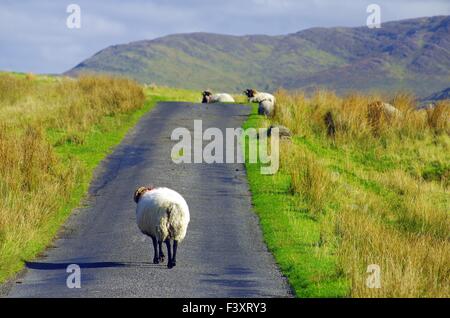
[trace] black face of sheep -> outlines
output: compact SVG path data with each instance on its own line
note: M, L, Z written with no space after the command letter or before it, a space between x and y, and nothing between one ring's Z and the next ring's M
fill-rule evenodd
M245 95L249 98L251 98L255 96L256 94L256 90L252 89L248 89L244 91L244 95Z
M203 97L202 102L203 103L209 103L210 97L211 99L212 93L209 91L204 91L202 94Z

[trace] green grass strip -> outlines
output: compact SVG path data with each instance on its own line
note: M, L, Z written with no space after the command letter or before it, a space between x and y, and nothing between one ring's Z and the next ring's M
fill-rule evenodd
M290 180L288 176L279 171L275 176L261 175L260 170L260 163L252 164L246 161L246 169L254 208L260 219L265 241L269 249L274 255L276 261L292 287L297 297L345 297L348 293L348 283L341 273L337 269L336 259L330 247L320 246L320 221L309 217L307 204L303 202L299 196L292 195L289 191ZM245 124L244 129L252 127L257 129L261 123L261 117L257 115L256 106L253 113Z

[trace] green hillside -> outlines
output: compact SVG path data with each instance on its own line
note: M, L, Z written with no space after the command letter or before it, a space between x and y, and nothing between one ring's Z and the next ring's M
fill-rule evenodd
M361 90L365 91L382 90L390 91L411 90L422 98L447 87L450 80L450 16L437 16L384 23L380 29L370 29L366 27L348 28L315 28L281 36L235 36L203 33L181 34L109 47L99 52L67 72L68 76L86 72L104 72L125 75L142 82L194 89L209 89L237 92L246 87L256 87L267 90L275 90L279 88L314 90L318 86L342 92L349 90Z

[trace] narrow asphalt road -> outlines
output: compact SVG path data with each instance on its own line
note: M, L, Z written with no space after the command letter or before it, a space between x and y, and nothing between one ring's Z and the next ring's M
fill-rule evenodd
M290 289L263 242L257 218L252 210L251 200L243 164L174 164L171 159L171 149L176 142L169 138L176 127L187 127L192 133L195 119L203 119L203 130L209 127L216 127L220 129L241 127L250 112L250 108L239 105L172 103L161 103L145 116L108 158L103 161L90 188L90 195L84 207L75 211L66 223L54 243L38 260L27 263L27 269L10 285L7 297L291 297ZM190 208L191 220L186 238L179 247L176 267L170 270L164 265L152 263L153 252L151 240L140 233L135 222L135 204L132 199L133 192L137 186L147 184L171 187L184 196ZM66 270L69 264L78 264L81 269L81 288L67 288L66 281L69 274Z

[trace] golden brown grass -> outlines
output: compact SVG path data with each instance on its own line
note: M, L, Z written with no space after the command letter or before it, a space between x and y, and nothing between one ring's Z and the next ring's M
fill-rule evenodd
M414 95L400 93L391 97L353 93L340 98L330 91L318 91L310 97L301 92L289 92L281 90L277 94L277 107L273 122L287 126L295 135L292 143L285 143L281 148L281 172L290 177L290 188L293 194L302 198L301 204L307 204L309 212L321 226L321 243L324 247L337 242L336 255L338 266L350 282L349 295L355 297L450 297L450 194L448 181L450 168L450 101L441 101L434 109L417 111ZM370 263L381 266L381 289L374 289L366 287L367 267ZM373 103L379 100L388 101L402 112L400 116L388 116ZM329 120L324 119L331 113L335 134L329 134Z
M328 202L332 200L334 186L331 174L324 168L323 164L318 157L314 155L302 148L293 146L290 142L282 142L281 146L282 156L281 161L288 172L291 179L290 189L292 193L300 195L310 204L312 216L317 217L323 212Z
M77 80L67 79L53 79L39 80L33 75L22 77L4 74L0 77L0 256L0 281L18 269L20 257L40 251L42 242L35 239L44 231L48 230L48 223L55 218L56 213L64 206L73 194L75 183L82 177L83 165L75 159L69 156L63 160L56 154L55 146L71 143L83 144L85 135L107 118L141 108L144 102L144 95L141 87L131 80L102 76L84 76Z

